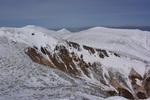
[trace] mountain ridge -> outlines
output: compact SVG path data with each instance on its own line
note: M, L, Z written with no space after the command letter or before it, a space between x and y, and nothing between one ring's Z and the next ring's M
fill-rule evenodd
M42 31L36 30L30 26L29 27L16 29L14 28L0 28L0 36L3 38L7 38L15 43L22 43L28 45L25 49L26 49L24 53L26 53L31 60L40 64L69 73L79 77L84 78L87 82L103 91L108 95L117 95L125 97L129 99L140 98L145 98L149 97L149 91L145 89L148 88L145 84L149 84L148 77L149 79L149 70L150 62L148 61L149 57L148 53L145 54L148 58L143 59L143 55L137 56L132 57L131 55L138 54L144 50L148 51L149 46L145 45L146 49L141 49L141 47L137 45L135 51L138 47L141 51L140 52L132 54L129 53L129 55L123 54L117 52L113 49L102 49L101 47L95 48L95 46L85 45L86 44L85 40L80 38L76 37L78 42L75 42L75 35L81 37L82 37L83 31L86 35L83 35L86 40L87 33L92 35L88 37L100 33L105 36L106 35L101 33L108 31L108 35L113 36L110 33L111 29L101 27L102 30L99 31L100 27L93 28L88 30L82 31L78 33L74 33L69 36L65 36L60 39L61 35L58 39L59 33L52 31L48 31L44 33L42 29ZM120 30L114 30L119 32L113 33L118 37ZM145 44L150 42L142 41L141 44ZM143 33L149 36L149 33ZM137 29L136 32L140 32ZM140 31L141 33L137 33L139 34L144 32ZM47 32L53 32L48 34ZM93 32L90 33L91 29ZM131 31L126 30L130 33ZM98 34L97 37L100 38ZM124 46L129 46L128 44ZM103 94L105 98L106 95ZM81 42L78 41L81 39ZM129 39L133 36L132 35ZM97 38L94 39L97 40ZM136 89L133 88L136 87ZM95 43L97 42L92 42ZM122 50L124 49L119 49Z

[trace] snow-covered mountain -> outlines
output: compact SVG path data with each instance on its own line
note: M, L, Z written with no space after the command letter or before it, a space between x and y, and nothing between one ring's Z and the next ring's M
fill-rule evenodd
M1 27L0 30L0 95L0 99L5 99L7 100L12 99L16 100L25 99L68 99L74 100L78 99L80 100L84 99L97 100L106 99L110 100L123 99L127 98L130 99L144 99L149 98L150 94L150 80L149 82L150 74L150 32L146 31L135 30L119 29L113 29L101 27L96 27L86 30L79 32L73 33L65 29L62 29L58 31L49 30L38 26L29 25L21 28L15 28ZM115 97L117 96L123 96L121 97Z

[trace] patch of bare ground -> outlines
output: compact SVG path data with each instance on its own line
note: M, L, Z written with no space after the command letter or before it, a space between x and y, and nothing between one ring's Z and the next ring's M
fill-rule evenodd
M95 52L93 48L91 47L90 47L83 45L83 47L84 49L89 51L90 54L94 54Z
M115 91L109 90L111 91L104 91L111 96L117 96L118 95L116 91Z
M122 96L128 99L132 99L133 100L134 98L132 94L133 93L131 93L126 89L121 86L117 81L116 79L112 77L110 81L110 84L119 92L119 96Z
M39 63L40 64L47 65L52 68L54 68L54 66L46 59L42 56L36 52L36 50L32 48L28 48L27 52L26 53L33 61Z
M143 86L145 90L148 97L150 97L150 70L148 70L148 71L144 76Z
M80 45L74 42L68 42L69 45L73 47L79 51L81 50L80 47Z
M143 81L143 80L142 76L138 73L132 68L129 74L129 78L131 81L132 87L137 97L137 98L142 99L146 99L147 97L146 96L146 92L144 88L142 88L144 87L139 85L135 82L137 82L136 79L141 80L139 81Z
M100 58L109 57L106 51L107 50L97 49L96 50L98 53Z

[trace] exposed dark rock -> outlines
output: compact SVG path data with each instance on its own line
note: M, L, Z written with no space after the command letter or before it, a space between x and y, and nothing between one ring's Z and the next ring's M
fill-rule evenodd
M31 35L35 35L35 33L31 33Z
M150 77L146 78L146 81L149 82L150 82Z
M93 48L91 47L90 47L83 45L83 48L87 50L91 53L94 54L95 52Z
M143 82L144 88L148 96L150 96L150 82L146 81Z
M54 67L48 60L43 57L38 53L37 53L35 49L31 48L28 48L27 52L26 53L33 61L38 63L41 64L46 65L50 67L54 68Z
M146 99L147 98L145 94L143 92L139 92L136 94L139 99Z
M80 57L83 61L83 55L81 53Z
M89 67L88 64L81 60L78 65L78 67L79 65L84 74L88 77L90 77L87 69Z
M104 56L109 57L106 51L107 50L97 49L96 50L99 54ZM102 58L104 58L103 56ZM101 56L100 57L101 59Z
M119 93L119 95L124 97L128 99L134 99L133 95L126 89L121 86L117 81L116 79L112 77L110 83Z
M132 87L136 95L139 99L145 99L146 97L146 92L144 88L136 83L136 79L143 80L142 76L139 74L132 68L129 75L129 79L131 80Z
M112 90L108 91L104 91L107 93L111 96L117 96L118 95L116 91L110 91Z
M55 51L58 51L62 54L67 54L68 56L69 53L66 48L65 46L61 45L60 46L56 46L55 49Z
M52 56L51 54L47 55L49 56L49 58L55 66L55 68L57 68L62 71L67 72L67 70L64 64L57 61L59 60L57 59L55 54Z
M137 79L142 80L143 80L142 76L139 74L132 68L129 75L129 77L133 82L137 77Z
M46 56L46 52L44 48L42 46L41 48L41 52L45 54Z
M78 70L77 70L75 65L72 60L72 59L69 55L59 54L60 57L63 62L67 67L68 73L73 73L71 74L77 75L78 74Z
M32 46L36 49L39 49L35 46Z
M143 86L145 90L148 97L150 97L150 70L148 70L147 73L145 73L144 77Z
M104 55L101 53L99 53L99 57L102 58L104 58Z
M122 88L118 88L119 94L119 95L124 97L128 99L134 100L134 98L132 94L126 89Z
M80 47L80 45L74 42L69 42L69 45L73 46L73 47L79 51L81 50Z
M113 54L117 57L121 57L116 53Z

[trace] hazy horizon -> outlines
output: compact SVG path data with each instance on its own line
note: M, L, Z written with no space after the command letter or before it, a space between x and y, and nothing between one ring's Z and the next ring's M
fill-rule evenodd
M0 7L0 27L20 27L28 25L33 25L45 27L56 28L65 28L86 27L103 26L107 27L126 26L150 26L150 1L148 0L113 0L109 1L105 0L43 0L1 0Z
M55 27L57 28L49 27L45 27L38 25L34 25L32 26L37 26L45 28L51 30L55 30L56 31L60 30L64 28L72 32L77 32L91 28L96 27L103 27L117 29L138 29L144 31L150 31L150 26L90 26L86 27L88 26L76 27ZM0 26L1 27L6 27L19 28L24 27L29 25L24 25L26 26L13 27L15 26Z
M138 29L144 31L150 31L150 26L98 26L99 27L103 27L117 29ZM72 27L68 28L70 27L66 28L64 28L72 32L77 32L91 28L96 27L98 27L96 26L92 26L90 27ZM57 31L65 27L59 28L52 28L44 27L48 29Z

